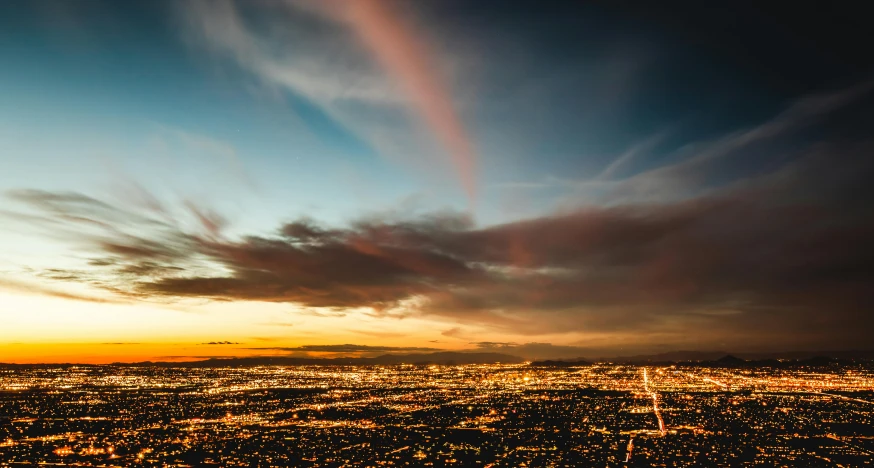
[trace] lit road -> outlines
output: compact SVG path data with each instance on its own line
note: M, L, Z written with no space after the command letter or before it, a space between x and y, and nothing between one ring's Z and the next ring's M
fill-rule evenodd
M643 367L643 376L644 386L645 392L649 394L653 401L653 411L658 421L659 431L662 436L666 435L666 428L659 408L658 401L658 394L654 391L650 390L649 385L649 380L648 375L647 368Z

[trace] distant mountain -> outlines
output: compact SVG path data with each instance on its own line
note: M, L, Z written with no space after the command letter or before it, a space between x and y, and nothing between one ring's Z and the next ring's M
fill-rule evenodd
M800 364L812 366L825 366L833 364L839 364L846 360L845 359L835 358L824 356L815 356L807 359L803 359L798 361Z
M874 350L857 350L827 351L819 350L821 351L793 352L755 353L738 354L748 360L764 360L768 359L783 360L801 360L822 359L861 360L870 360L874 359Z
M385 355L374 358L361 358L364 359L372 359L372 364L382 365L395 364L447 364L451 365L472 364L518 363L525 362L523 358L511 355L498 353L476 353L454 352L436 352L425 354L408 354L404 355L390 354Z
M727 355L715 361L717 363L722 365L731 366L743 365L747 363L747 360L742 359L732 355Z
M662 363L691 361L714 361L730 353L723 351L712 351L708 352L702 351L681 351L683 350L656 354L646 355L623 356L610 358L601 358L597 361L605 362L624 363Z
M746 360L731 355L727 355L717 360L711 361L679 362L678 366L725 368L760 368L764 367L779 368L814 367L825 367L835 365L845 365L867 359L844 359L821 356L817 356L805 359L754 359Z
M191 368L208 367L239 367L262 366L307 366L318 365L331 366L354 365L388 365L411 364L430 364L453 365L509 363L519 363L524 362L523 358L505 354L493 353L436 352L420 354L388 354L376 357L360 358L312 358L275 356L228 358L214 358L203 360L179 362L153 362L149 361L130 364L118 363L113 365L173 367L187 367Z
M575 367L590 366L594 363L581 359L576 360L555 360L533 361L529 365L533 367Z
M599 358L597 362L627 363L632 364L655 363L669 363L686 362L715 364L720 362L724 365L767 365L786 361L809 362L808 365L823 364L828 360L839 360L843 361L860 360L874 360L874 350L846 350L842 351L800 351L761 353L731 353L724 351L676 351L657 354Z

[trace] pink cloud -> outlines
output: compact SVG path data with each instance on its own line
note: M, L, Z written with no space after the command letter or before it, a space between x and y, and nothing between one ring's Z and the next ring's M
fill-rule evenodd
M403 23L387 3L381 0L348 1L344 16L388 73L401 87L430 130L438 138L449 154L471 203L476 199L476 159L472 143L463 123L453 107L451 92L438 78L439 74L433 66L432 53Z

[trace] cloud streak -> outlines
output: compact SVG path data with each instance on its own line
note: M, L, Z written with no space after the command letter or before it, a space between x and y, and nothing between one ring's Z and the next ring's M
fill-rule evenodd
M476 198L476 160L472 143L463 123L453 108L452 96L445 85L439 81L439 71L430 63L432 55L421 41L397 16L388 2L380 0L347 1L348 10L346 17L386 70L401 86L435 136L440 139L450 155L464 187L471 201Z
M409 123L407 107L411 108L446 154L471 202L476 196L476 159L473 140L454 106L452 91L440 79L439 61L417 33L405 24L391 5L382 1L318 2L301 1L270 4L262 9L249 4L219 0L214 2L191 1L182 6L187 34L221 57L229 59L270 86L289 91L313 102L337 122L382 153L401 158L427 159L431 156L430 146ZM314 18L318 20L319 28L312 28Z
M75 301L103 304L126 304L131 301L117 298L108 298L67 292L59 289L29 282L0 278L0 290L4 290L28 294L44 296Z

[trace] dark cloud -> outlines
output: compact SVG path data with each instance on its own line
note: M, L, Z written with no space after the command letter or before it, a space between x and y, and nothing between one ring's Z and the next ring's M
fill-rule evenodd
M465 214L442 213L414 219L365 219L344 227L327 227L308 219L281 225L274 235L228 239L222 236L218 217L193 216L192 230L179 223L134 213L82 195L29 191L12 193L14 198L35 208L57 236L85 245L92 254L89 269L74 273L55 271L48 273L64 280L86 282L132 298L196 298L285 302L330 311L362 306L387 316L426 315L461 324L532 335L583 331L617 342L640 341L756 346L865 346L874 327L870 311L874 303L874 219L871 215L871 143L814 145L804 155L766 175L736 182L701 196L674 201L590 207L499 225L477 228ZM337 347L300 347L288 351L374 352L378 349L344 345ZM444 336L466 336L459 327L443 331Z
M225 341L210 341L212 342L199 343L202 345L232 345L241 344L237 342Z
M496 342L485 341L481 342L473 342L469 344L473 345L478 348L486 348L484 349L493 348L499 348L503 349L516 347L518 344L514 342Z

